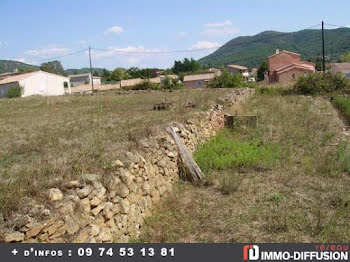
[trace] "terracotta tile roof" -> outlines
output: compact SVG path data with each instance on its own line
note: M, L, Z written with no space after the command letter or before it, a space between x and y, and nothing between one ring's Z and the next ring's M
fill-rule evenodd
M190 75L185 76L183 81L186 82L184 81L188 81L205 80L209 80L214 78L216 74L214 73L210 73L206 74Z
M268 58L269 58L279 55L283 53L285 53L293 55L300 57L301 55L297 53L285 50L283 50L278 53L268 56Z
M8 75L0 78L0 85L9 83L18 82L35 74L41 71L33 71L35 72L26 73L22 74Z
M283 73L295 68L298 68L310 71L315 71L315 67L309 64L303 64L303 62L299 63L293 63L286 66L284 66L278 69L276 69L276 73L279 74Z
M249 68L240 65L230 64L229 64L226 66L234 69L242 70L246 70Z

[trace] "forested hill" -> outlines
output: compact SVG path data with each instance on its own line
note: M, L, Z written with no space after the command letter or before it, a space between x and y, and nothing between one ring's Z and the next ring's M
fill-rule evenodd
M271 31L266 31L253 36L243 36L232 39L210 55L204 57L199 60L200 63L211 66L219 66L231 63L239 64L249 67L258 67L261 62L268 56L274 53L277 48L281 50L285 49L291 51L300 53L303 59L306 59L320 57L322 53L321 30L303 30L298 32L286 33ZM333 29L325 30L325 40L326 56L333 60L337 60L339 56L347 51L350 51L350 28L340 28L338 29Z
M39 67L31 65L16 61L10 60L0 60L0 74L8 72L12 72L16 69L18 69L20 71L25 72L29 71L38 70L39 68Z

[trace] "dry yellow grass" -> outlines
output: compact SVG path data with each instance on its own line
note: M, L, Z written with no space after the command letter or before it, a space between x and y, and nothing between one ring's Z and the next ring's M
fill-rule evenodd
M20 207L20 203L26 203L25 197L37 197L43 190L53 186L58 186L63 182L70 179L77 178L83 173L97 173L103 175L108 175L111 169L111 163L117 159L122 158L125 152L138 146L134 143L140 138L151 134L155 128L171 121L183 121L197 111L206 110L217 98L226 94L229 90L182 90L171 92L149 91L132 94L117 95L109 93L92 96L34 97L8 100L4 99L0 100L0 132L1 136L0 159L0 212L8 213ZM153 111L153 104L165 101L173 102L173 106L170 110ZM183 106L189 99L197 103L197 108L187 108Z

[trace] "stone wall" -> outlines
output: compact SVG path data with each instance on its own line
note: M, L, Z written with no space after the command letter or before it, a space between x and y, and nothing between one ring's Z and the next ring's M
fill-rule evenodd
M95 174L86 174L78 181L70 181L61 188L51 188L47 194L48 201L46 205L34 205L27 215L18 217L14 222L12 230L5 235L5 242L12 242L127 242L132 239L137 239L141 232L144 218L150 215L153 207L167 194L172 191L172 186L179 179L178 156L177 148L174 141L166 131L162 130L158 135L139 141L139 148L137 152L127 152L125 161L116 160L114 164L115 171L106 177ZM189 150L193 152L197 144L216 134L216 132L224 126L224 115L222 106L217 106L209 111L200 113L183 124L175 123L171 126L177 126L180 131L179 135ZM220 101L229 105L236 104L244 99L253 92L249 89L241 89L232 91L230 96Z

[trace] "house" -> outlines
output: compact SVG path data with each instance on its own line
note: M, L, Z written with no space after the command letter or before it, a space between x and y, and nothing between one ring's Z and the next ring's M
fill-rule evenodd
M345 77L350 78L350 63L331 63L330 66L329 72L334 75L338 73L340 73L344 75Z
M301 61L301 56L300 54L284 50L280 52L277 48L275 55L274 54L268 57L268 79L270 83L291 84L299 75L303 75L315 72L315 64L305 61Z
M20 74L14 74L6 76L2 76L0 79L0 97L4 97L7 93L10 88L15 87L19 85L23 88L22 93L22 97L25 97L33 95L52 96L63 95L67 93L71 93L69 78L62 76L42 71L37 71L33 72Z
M218 77L219 76L221 75L221 70L217 68L209 68L209 72L215 73Z
M208 74L189 75L185 76L183 80L184 87L187 88L200 88L207 87L208 83L212 80L213 80L216 75L215 73L206 73Z
M101 78L96 76L92 76L92 78L90 73L84 73L86 74L82 74L70 75L68 76L70 80L71 85L72 87L80 85L91 84L91 79L93 79L93 84L96 85L100 85L101 83Z
M249 76L249 72L248 68L240 65L231 64L227 64L229 65L226 65L226 69L227 69L229 73L234 74L241 74L246 81Z

